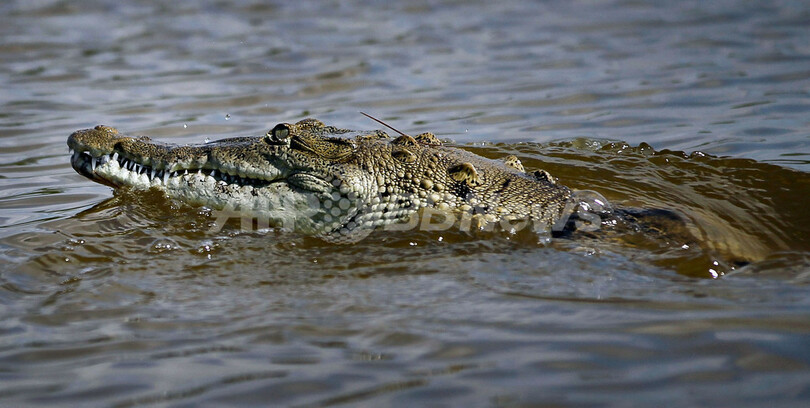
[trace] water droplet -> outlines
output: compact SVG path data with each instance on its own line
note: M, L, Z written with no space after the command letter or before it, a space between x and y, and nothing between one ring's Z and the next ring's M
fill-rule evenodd
M188 127L188 125L184 123L183 126L184 129Z
M229 120L231 117L231 116L229 113L225 115L225 120Z

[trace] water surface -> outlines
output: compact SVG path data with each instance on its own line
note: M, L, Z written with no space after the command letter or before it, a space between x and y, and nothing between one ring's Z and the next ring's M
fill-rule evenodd
M810 219L804 202L810 194L810 40L810 7L800 1L636 2L632 1L488 2L200 2L81 2L43 1L0 4L0 405L169 406L267 405L382 406L802 406L810 400ZM101 123L177 144L263 133L275 124L312 116L341 127L370 130L379 126L357 113L367 111L412 134L428 131L490 158L516 154L528 169L546 169L571 188L599 190L617 206L672 209L687 218L696 241L686 248L642 234L554 239L547 244L524 234L443 231L377 232L355 245L338 245L280 230L243 231L237 220L213 231L210 212L169 202L158 194L115 193L70 170L65 140L72 131Z

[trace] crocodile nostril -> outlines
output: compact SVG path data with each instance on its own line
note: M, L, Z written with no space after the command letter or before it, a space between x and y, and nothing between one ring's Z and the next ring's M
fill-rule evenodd
M94 130L103 131L109 132L114 134L118 134L119 132L116 128L104 125L98 125L94 127Z

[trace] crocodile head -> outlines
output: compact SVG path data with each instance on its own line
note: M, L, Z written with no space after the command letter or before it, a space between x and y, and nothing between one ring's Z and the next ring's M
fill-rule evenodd
M200 145L172 145L155 142L146 137L123 136L114 128L103 126L74 132L67 141L72 152L71 164L77 172L97 182L117 188L158 189L173 199L218 210L227 209L269 220L272 224L327 237L345 236L374 227L410 221L423 209L460 214L475 226L502 220L530 219L547 228L560 218L572 199L572 191L560 185L546 172L525 173L519 161L512 155L502 161L490 160L460 149L445 146L431 133L393 138L381 131L354 132L325 125L312 118L293 124L281 123L263 136L225 139Z

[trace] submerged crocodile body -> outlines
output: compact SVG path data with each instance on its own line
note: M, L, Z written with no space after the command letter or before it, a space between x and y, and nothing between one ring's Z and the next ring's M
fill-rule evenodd
M446 146L430 133L392 138L382 131L358 132L327 126L313 118L293 124L281 123L263 136L231 138L199 145L171 145L151 141L148 137L127 137L107 125L78 131L69 136L68 145L72 151L71 164L77 172L97 182L117 188L158 189L173 199L218 210L228 209L270 220L272 224L328 238L346 237L381 226L412 222L427 211L454 214L454 219L476 228L495 223L510 229L521 222L539 232L548 232L578 205L577 195L567 187L560 185L545 171L525 172L519 160L513 156L498 160L490 160L460 149Z

